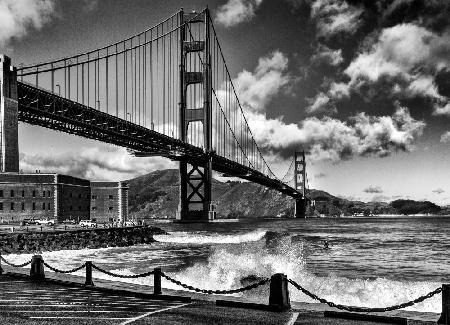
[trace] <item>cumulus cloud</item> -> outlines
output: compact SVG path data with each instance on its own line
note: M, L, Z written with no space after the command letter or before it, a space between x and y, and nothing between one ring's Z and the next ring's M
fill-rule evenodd
M55 0L2 0L0 3L0 46L7 44L11 39L15 38L17 39L25 36L29 28L39 29L50 20L54 12L55 6Z
M369 99L375 96L388 96L393 99L415 98L419 97L429 99L434 115L450 115L450 99L439 92L436 80L437 75L441 72L450 70L450 30L441 34L433 32L423 27L412 24L401 24L392 27L383 29L371 45L362 50L344 70L344 75L348 78L348 82L333 82L328 84L328 89L321 90L315 98L321 101L316 104L325 103L329 107L334 107L336 101L349 97L353 91Z
M312 63L317 65L322 64L326 64L332 66L336 66L340 65L343 61L344 60L342 56L342 50L340 49L335 50L331 49L325 45L321 44L320 43L315 52L311 58Z
M384 192L383 191L381 188L382 187L376 186L371 185L369 186L363 190L363 192L372 194L373 193L379 194Z
M230 27L238 24L244 22L249 21L255 14L255 12L262 2L262 0L228 0L227 3L219 7L216 14L215 21L216 22L225 26Z
M415 139L422 134L425 123L414 119L410 114L407 108L399 107L392 116L369 116L364 113L358 114L347 121L343 121L326 116L320 119L316 117L307 118L298 124L292 123L287 124L281 118L269 119L263 114L255 112L248 115L249 123L259 145L266 150L286 157L290 156L294 149L302 146L309 154L311 160L326 160L336 162L351 159L357 156L366 156L385 157L397 151L410 151Z
M352 34L358 30L362 23L361 16L363 12L363 9L350 5L344 0L315 0L311 5L311 17L316 21L317 29L317 35L327 38L337 34Z
M445 192L442 188L438 188L432 191L432 192L439 195L445 193Z
M323 92L319 92L314 98L308 98L306 99L309 105L306 109L306 112L310 114L325 114L329 115L332 114L337 113L337 109L335 105L334 101L332 101L328 94L327 94Z
M147 158L139 158L131 156L124 148L113 147L109 149L103 149L95 147L81 149L78 153L63 153L55 155L50 154L46 155L28 155L21 152L20 161L20 168L25 172L34 172L39 169L42 172L54 172L94 180L123 180L132 178L155 170L175 167L174 163L166 159L157 157Z
M247 107L252 110L261 111L271 99L292 81L292 77L287 73L288 61L287 57L281 52L277 50L266 56L259 59L258 64L254 72L252 72L245 70L239 73L237 77L233 82L236 88L240 101Z
M446 131L446 132L442 134L440 138L440 142L445 143L450 143L450 131Z
M351 89L360 90L363 86L381 84L390 85L392 93L408 97L414 97L418 96L431 99L435 102L435 114L450 114L450 109L445 109L449 99L440 95L435 82L435 74L444 69L450 69L450 31L440 35L432 32L423 27L412 24L402 24L382 30L377 41L370 49L359 54L343 72L350 78L348 85Z

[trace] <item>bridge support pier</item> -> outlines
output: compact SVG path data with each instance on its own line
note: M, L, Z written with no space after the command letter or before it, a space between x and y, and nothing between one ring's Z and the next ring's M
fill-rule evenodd
M12 66L10 58L4 55L0 55L0 172L19 172L19 166L18 133L18 107L17 84L17 72L16 68Z
M210 36L210 21L208 8L201 13L194 13L186 14L181 10L180 15L181 24L180 33L180 133L182 141L189 142L187 136L190 123L201 123L203 128L199 136L203 138L203 148L205 155L196 163L189 164L185 161L180 161L180 204L177 219L183 222L207 222L215 218L215 213L212 204L212 129L211 96L211 84L212 80L211 71ZM189 31L187 38L187 31L192 24L202 24L204 28L203 39L193 40ZM197 107L198 103L186 100L200 90L203 95L203 107ZM189 63L192 59L196 60L200 54L201 58L202 71L192 71L196 66Z
M303 197L302 199L296 199L295 202L295 208L294 212L295 218L306 218L306 201Z

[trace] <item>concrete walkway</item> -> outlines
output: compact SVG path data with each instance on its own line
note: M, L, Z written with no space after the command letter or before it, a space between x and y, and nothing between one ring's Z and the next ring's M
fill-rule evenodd
M195 324L231 324L235 325L242 324L319 324L367 325L372 324L392 324L388 320L375 322L324 317L324 306L316 304L294 304L292 311L281 313L245 308L236 308L216 306L215 302L190 298L189 292L170 291L158 298L151 295L151 287L138 286L115 282L94 280L96 287L86 287L82 285L84 278L73 276L53 274L47 271L49 281L41 282L31 282L26 275L30 270L4 267L5 271L11 272L0 276L0 324L74 324L78 325L85 324ZM430 321L408 320L407 324L435 324L438 315L427 315ZM192 295L197 299L205 296ZM219 299L231 298L223 296ZM424 313L420 313L424 319Z

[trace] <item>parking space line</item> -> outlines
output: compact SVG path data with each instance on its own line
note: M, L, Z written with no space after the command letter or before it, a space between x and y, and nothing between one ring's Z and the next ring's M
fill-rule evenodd
M137 317L131 318L124 322L119 325L124 325L129 324L136 321L148 316L154 314L162 312L173 309L180 308L191 304L193 303L187 303L183 304L162 309L150 312L147 313Z
M72 316L74 317L69 316L65 317L66 316L32 316L34 317L30 317L30 319L84 319L93 320L93 318L91 317L82 317ZM95 320L126 320L130 318L124 317L113 318L105 317L103 318L99 317L97 318L96 316Z

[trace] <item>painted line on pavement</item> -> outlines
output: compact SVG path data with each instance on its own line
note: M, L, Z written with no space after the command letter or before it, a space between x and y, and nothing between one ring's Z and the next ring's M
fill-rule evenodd
M285 324L288 325L293 325L296 321L299 315L299 312L294 312L291 317L291 319Z
M120 324L120 325L124 325L129 324L136 321L148 316L154 314L162 312L169 310L178 308L186 306L191 304L193 303L186 303L176 306L174 306L170 307L155 311L149 312L140 316L133 318L130 319Z
M91 317L79 317L73 316L75 317L66 316L68 317L62 316L36 316L34 317L30 317L30 319L84 319L93 320L93 318ZM97 318L96 316L95 320L124 320L129 319L129 318L122 317L124 318L107 318L109 317L101 318Z

